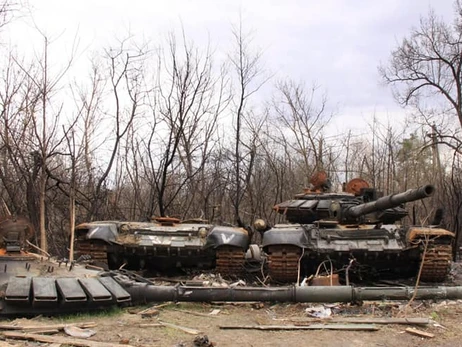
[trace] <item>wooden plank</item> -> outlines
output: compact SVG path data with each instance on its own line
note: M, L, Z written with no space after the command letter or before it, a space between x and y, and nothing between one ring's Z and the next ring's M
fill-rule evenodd
M115 343L109 343L97 341L88 340L58 336L51 336L29 333L22 333L11 331L7 332L3 332L3 336L7 338L36 341L40 342L53 343L66 344L64 345L83 347L113 347L119 344ZM126 344L120 346L129 347L134 347Z
M346 317L344 318L335 318L330 321L335 322L349 323L372 324L397 324L422 325L426 325L430 324L430 319L426 318L350 318Z
M219 326L220 329L237 329L260 330L342 330L365 331L376 331L380 329L372 324L313 324L311 325L300 326L292 325L246 325L224 326Z
M36 329L38 330L34 330L28 331L35 334L51 335L54 334L58 334L60 331L57 329Z
M212 318L216 318L216 316L208 314L209 313L204 313L187 310L179 309L172 309L170 310L180 312L182 313L189 314L197 316Z
M378 318L370 317L372 318L352 317L338 317L334 318L327 318L323 319L315 318L290 318L274 319L277 321L285 321L292 322L296 324L297 322L304 323L318 322L331 323L346 323L369 324L392 324L415 325L427 325L431 323L430 319L426 318L396 318L390 317Z
M0 330L35 330L42 329L46 330L51 329L63 330L66 327L73 326L81 328L93 328L97 326L95 322L85 322L81 323L63 324L41 325L14 325L10 324L8 325L4 325L0 324Z
M413 328L406 328L406 330L405 331L411 334L416 335L422 337L429 338L433 338L435 335L431 333L430 333L420 330Z
M164 327L166 326L160 323L141 323L143 324L139 324L140 329L141 328L158 327Z

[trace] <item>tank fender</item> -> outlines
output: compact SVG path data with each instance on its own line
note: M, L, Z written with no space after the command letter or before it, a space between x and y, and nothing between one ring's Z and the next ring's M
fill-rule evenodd
M250 242L248 233L246 229L236 227L218 226L214 226L209 233L206 241L205 248L215 248L226 245L239 247L247 251L248 246Z
M438 237L451 239L455 238L455 234L452 232L442 228L437 228L423 227L413 226L408 229L407 233L407 237L408 241L412 241L420 238L431 237Z
M102 240L106 242L110 243L115 241L118 235L117 226L115 223L87 223L76 226L76 235L84 229L88 230L87 231L85 238L90 240Z
M277 245L293 245L302 248L306 247L309 242L308 237L308 233L305 228L301 225L280 226L276 225L276 226L267 231L263 235L262 242L262 246L265 251L268 246Z

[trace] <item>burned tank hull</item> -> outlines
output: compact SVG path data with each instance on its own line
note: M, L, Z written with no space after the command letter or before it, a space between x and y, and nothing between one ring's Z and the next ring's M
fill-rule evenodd
M209 224L203 221L194 221L184 222L171 218L160 218L151 222L131 222L111 221L84 223L76 227L75 257L87 254L100 263L107 264L108 268L115 269L122 267L134 270L146 269L164 272L180 268L193 268L214 269L223 274L237 274L242 271L245 259L245 253L249 245L249 236L246 229Z
M307 277L319 275L321 273L339 273L345 282L384 279L410 278L420 273L421 281L436 282L444 281L449 273L452 257L452 245L455 234L449 231L435 226L406 226L396 223L408 213L401 205L405 202L418 200L433 195L434 188L428 185L398 194L377 198L378 194L375 190L367 188L356 194L350 193L335 194L317 191L296 195L295 199L284 202L275 206L275 210L284 215L289 223L276 225L263 232L262 247L268 257L269 274L273 280L280 282L295 282Z
M389 225L378 228L321 228L315 225L303 225L276 225L265 233L262 244L264 251L268 254L269 272L272 278L281 282L294 282L302 278L322 272L330 271L330 267L334 267L334 272L340 272L343 279L347 281L363 281L368 280L410 278L417 275L421 265L424 249L426 254L421 273L421 280L431 282L441 282L445 280L450 270L452 254L452 242L455 234L443 229L419 227L407 228L399 226ZM413 235L412 230L419 232Z

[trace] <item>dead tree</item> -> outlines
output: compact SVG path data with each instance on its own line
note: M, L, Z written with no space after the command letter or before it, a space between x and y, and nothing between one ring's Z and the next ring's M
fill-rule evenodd
M380 67L379 70L384 81L392 86L395 97L402 105L412 106L417 110L417 114L430 126L436 123L440 132L438 136L440 142L461 153L461 145L460 132L462 124L462 42L460 38L462 34L462 7L460 1L456 1L454 24L446 23L432 11L425 17L421 18L419 27L413 28L408 36L392 51L389 63ZM458 127L453 128L454 120L456 120Z

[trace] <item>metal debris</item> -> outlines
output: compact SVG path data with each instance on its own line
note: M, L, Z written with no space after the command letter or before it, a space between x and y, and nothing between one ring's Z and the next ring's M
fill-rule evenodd
M332 311L329 307L321 306L315 306L317 307L312 307L306 308L305 312L310 316L316 318L321 318L321 319L330 317L332 315Z
M199 335L195 337L193 343L194 347L211 347L215 346L213 342L210 341L207 335Z

